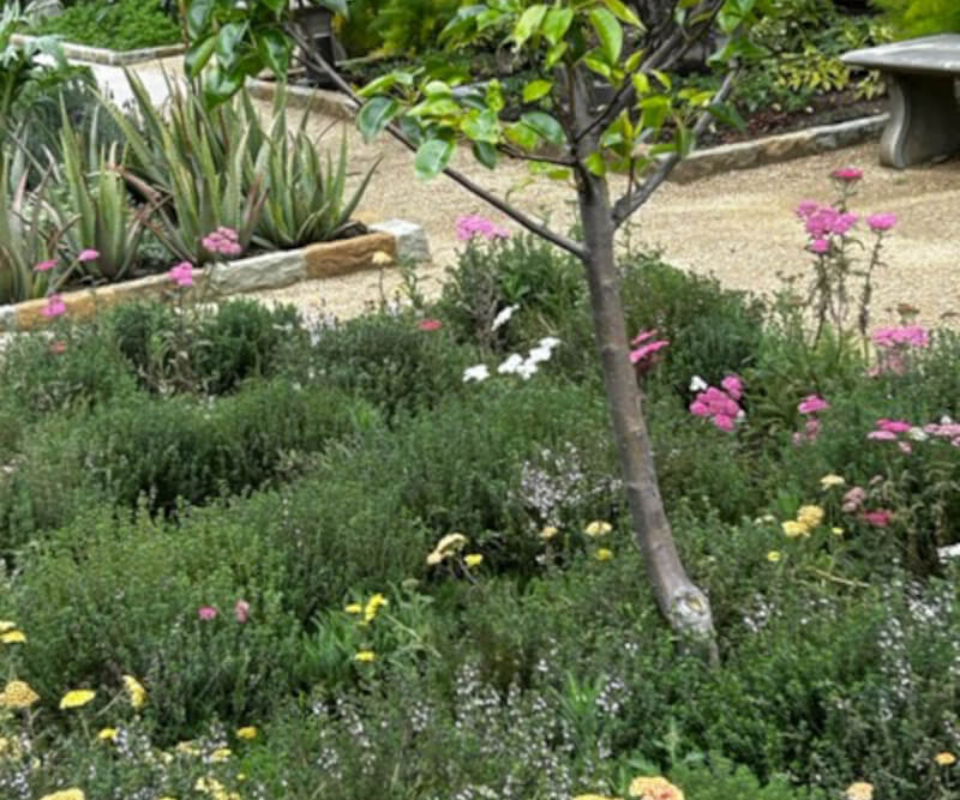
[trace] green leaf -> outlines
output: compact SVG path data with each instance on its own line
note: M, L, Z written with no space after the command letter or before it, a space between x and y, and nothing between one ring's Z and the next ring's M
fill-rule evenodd
M598 57L600 54L598 50L594 50L583 58L583 63L587 68L596 73L609 80L612 79L613 71L607 62Z
M497 113L491 109L487 109L481 112L470 112L461 125L461 129L468 138L476 142L483 142L495 145L499 140L499 121Z
M523 88L522 98L525 103L532 103L542 98L551 92L553 85L552 81L539 79L530 82Z
M397 76L393 73L387 73L376 78L361 88L357 93L362 97L370 97L384 93L393 87L398 81Z
M634 89L640 97L649 93L650 89L649 79L645 73L640 72L633 74L632 79Z
M645 28L638 16L627 6L620 0L603 0L604 5L621 21L626 24L643 29Z
M185 54L184 61L185 70L188 77L194 79L199 75L203 68L209 61L216 47L217 39L213 36L212 36L192 45Z
M240 57L240 48L247 31L247 24L232 22L221 27L216 38L216 52L219 60L225 70L230 71L232 67Z
M518 21L514 29L512 36L518 48L523 46L530 37L539 32L541 26L548 11L547 5L537 4L526 9Z
M543 35L552 46L556 46L560 42L566 34L574 18L574 14L572 10L568 8L553 8L548 11L541 27Z
M540 138L535 130L523 122L517 122L508 126L503 130L506 138L524 150L531 151L536 148L540 140Z
M431 80L424 86L423 91L426 96L431 98L436 97L447 97L452 96L452 89L446 82L438 80Z
M594 152L587 157L584 162L584 165L588 171L597 176L601 177L607 173L606 163L600 152Z
M415 170L417 178L421 180L430 180L445 169L455 150L455 142L439 139L429 139L420 146L415 156Z
M472 149L474 157L482 164L491 170L496 167L498 159L498 154L496 149L493 145L483 141L477 141L473 143Z
M706 109L712 116L722 123L733 127L740 131L744 131L746 127L745 121L738 111L735 106L724 103L714 103Z
M486 88L485 97L486 103L489 108L498 113L506 106L501 84L497 79L489 81Z
M623 30L621 24L611 12L604 8L596 8L590 12L589 17L592 25L600 40L601 50L610 66L618 63L623 45Z
M187 30L189 38L192 40L201 39L210 25L214 10L215 0L192 0L187 11Z
M548 52L545 61L545 67L550 70L564 55L568 48L567 42L562 41L551 47Z
M289 68L291 52L291 44L289 39L276 29L267 29L259 36L257 42L257 48L264 61L276 76L285 76Z
M538 135L552 144L561 145L566 142L566 137L563 129L560 123L551 115L540 111L527 112L521 116L521 121L528 126Z
M383 96L372 97L362 108L357 115L357 125L364 138L368 141L384 130L399 111L400 107L396 100Z
M645 54L643 50L636 50L630 54L624 64L624 70L629 73L635 72L640 66L642 62L644 54Z

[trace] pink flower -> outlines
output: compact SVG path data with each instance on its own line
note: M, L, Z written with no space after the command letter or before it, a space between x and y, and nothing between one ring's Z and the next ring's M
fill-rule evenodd
M49 296L47 306L41 310L41 314L48 318L56 318L66 313L66 306L59 293Z
M644 344L630 352L629 357L632 364L636 365L649 356L651 356L669 345L669 342L664 339Z
M45 272L50 270L57 266L58 261L56 259L53 259L40 262L34 266L34 271L39 272Z
M884 528L888 525L892 517L892 512L885 510L876 510L863 513L863 518L867 523L875 527Z
M694 401L689 408L691 414L698 417L706 417L710 415L710 411L707 405L700 401Z
M509 230L502 226L497 225L487 218L477 215L459 217L456 222L456 237L462 241L470 241L478 235L490 241L497 239L505 239L509 237Z
M866 492L862 487L856 486L846 492L843 497L842 510L846 513L852 513L861 507L866 498Z
M443 324L440 320L434 319L424 319L419 322L417 326L419 330L429 332L439 330Z
M874 342L879 348L916 347L925 347L929 345L929 331L921 326L913 325L894 328L883 328L875 331L872 338Z
M885 232L894 228L897 223L897 216L892 213L873 214L867 218L867 224L873 232Z
M743 384L741 378L735 375L728 375L721 382L721 386L734 401L739 401L743 394Z
M194 285L193 274L194 268L192 264L188 262L182 262L173 268L168 272L168 276L178 287L189 287Z
M242 599L236 601L234 610L235 616L237 621L242 624L246 623L248 621L250 609L250 604L246 601Z
M817 201L811 200L804 200L797 206L796 213L799 218L804 220L808 219L819 210L820 205Z
M216 618L218 614L217 608L210 606L203 606L198 609L198 616L201 621L210 621Z
M63 354L66 350L66 346L65 342L61 341L55 341L50 344L49 349L50 352L57 355Z
M658 331L654 330L641 330L635 338L631 340L630 345L634 347L638 346L644 342L656 336Z
M806 219L805 229L813 238L823 238L832 232L837 220L841 213L827 205L818 209Z
M87 262L96 260L100 257L100 253L96 250L92 249L85 249L78 254L77 259L80 262Z
M822 424L818 419L811 419L806 421L805 426L805 433L808 440L813 441L817 439L821 432Z
M234 256L239 255L243 252L243 248L239 243L239 236L236 230L225 226L221 226L203 238L201 243L206 250L211 253L217 253L228 256Z
M856 214L848 213L843 213L837 215L833 220L831 228L832 232L838 235L844 235L856 224L859 218Z
M827 409L831 406L822 398L816 394L811 394L802 400L798 406L798 411L802 414L813 414Z
M867 434L867 438L870 440L881 441L893 441L897 440L897 435L890 431L881 430L877 431L873 431Z
M734 418L724 414L719 414L714 416L712 420L714 425L719 429L726 432L732 432L734 429Z
M889 432L896 434L908 433L913 427L910 423L902 420L879 419L877 423L877 430Z
M810 242L809 249L814 253L820 255L827 253L830 249L830 244L828 239L824 238L815 238Z
M900 451L906 454L912 454L912 446L909 442L903 441L898 442L898 447Z
M859 181L863 178L863 171L857 168L851 167L835 169L831 174L833 178L843 182L852 183Z

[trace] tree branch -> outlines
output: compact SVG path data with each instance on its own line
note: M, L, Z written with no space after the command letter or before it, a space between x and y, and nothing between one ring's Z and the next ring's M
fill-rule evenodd
M572 158L561 158L542 155L535 155L528 154L507 145L499 145L498 149L506 155L515 159L537 163L550 164L567 168L573 168L577 166L578 162Z
M580 243L551 229L534 218L485 189L463 173L451 167L447 167L442 171L446 176L474 195L503 213L525 229L547 240L583 261L586 255L586 248ZM288 29L289 34L307 56L303 61L326 72L339 90L346 94L358 111L364 102L353 89L321 55L313 51L309 43L301 37L295 29ZM385 128L389 134L412 152L416 153L417 147L396 124L392 123Z
M664 158L654 172L633 192L629 192L618 199L614 206L613 213L614 224L618 228L643 205L669 176L681 159L681 155L675 152ZM711 105L724 102L734 87L737 72L734 70L727 74L722 85L711 101ZM694 126L693 131L694 139L702 135L712 118L710 111L703 111Z

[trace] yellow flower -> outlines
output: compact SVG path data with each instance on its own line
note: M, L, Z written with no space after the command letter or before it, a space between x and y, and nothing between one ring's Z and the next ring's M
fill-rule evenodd
M375 618L380 608L389 604L383 593L375 593L368 601L364 609L364 622L369 623Z
M130 675L124 675L122 679L129 696L131 706L136 710L140 709L146 704L148 696L145 688L137 679Z
M386 266L393 263L393 258L387 253L383 251L377 251L372 255L371 263L375 266Z
M3 644L24 643L28 640L26 636L22 631L17 630L11 630L0 634L0 640Z
M176 800L176 798L173 798L169 796L164 796L157 799L158 800Z
M776 563L780 561L782 557L780 551L772 550L767 553L767 560L772 563Z
M939 753L934 757L934 761L940 766L950 766L956 763L957 759L955 755L950 752L946 751Z
M14 629L17 627L16 623L12 621L0 620L0 633L4 633Z
M602 562L611 560L613 558L613 554L611 550L607 548L599 548L594 555L595 559Z
M363 605L359 603L351 603L346 606L344 610L349 614L358 615L363 613Z
M184 755L195 756L200 756L200 749L191 741L180 741L175 747L176 752Z
M836 536L843 536L845 532L843 528L839 527L831 527L831 533Z
M483 561L485 557L481 554L469 554L464 557L464 561L467 567L474 567L479 566Z
M428 555L426 560L428 565L437 565L454 553L460 551L467 543L469 539L461 533L452 533L443 537L437 544L433 551Z
M0 760L13 760L18 759L22 756L22 752L20 744L16 739L4 737L0 737Z
M546 541L548 541L558 535L559 531L557 527L553 526L548 526L543 528L539 535L540 538Z
M809 535L809 529L806 525L799 521L790 520L783 522L781 526L784 533L787 537L792 538L804 537Z
M585 794L583 795L579 795L573 798L573 800L620 800L617 798L610 798L602 795L594 794Z
M630 796L639 798L643 800L684 800L683 792L677 787L662 777L637 777L631 783L629 789Z
M587 536L594 537L604 536L612 531L612 526L610 523L603 521L593 521L586 526L584 532Z
M847 787L845 794L845 800L872 800L874 788L872 784L865 782L856 782Z
M90 690L71 690L66 693L60 701L59 708L63 710L83 707L95 698L97 692Z
M819 526L823 521L825 515L822 507L814 505L807 505L801 507L798 512L797 521L804 525L809 529L813 529Z
M845 484L845 479L841 476L834 474L829 474L820 479L820 483L823 488L827 489L838 486L841 486Z
M256 738L258 734L258 729L254 726L247 726L239 728L236 732L236 736L241 739L248 740L252 740Z
M41 699L26 682L15 680L7 683L5 688L0 697L0 706L17 709L24 709L28 708Z
M71 788L42 796L39 800L85 800L85 795L83 791L77 788Z
M97 735L98 740L114 742L118 735L118 730L115 728L111 728L107 727L100 730Z
M210 760L214 763L219 763L227 761L231 757L232 753L231 749L227 748L220 748L211 752Z
M374 652L370 650L362 650L357 653L354 657L355 661L367 663L375 661L376 656Z

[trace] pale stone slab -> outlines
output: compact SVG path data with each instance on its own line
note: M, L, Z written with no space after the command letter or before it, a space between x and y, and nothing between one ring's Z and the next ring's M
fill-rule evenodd
M430 246L426 232L422 226L408 221L397 219L393 219L369 226L371 231L383 232L392 235L396 240L396 256L400 261L423 262L431 260Z
M211 271L209 280L211 288L219 295L225 295L288 286L304 279L306 274L303 249L291 251L271 253L225 264L218 264Z

